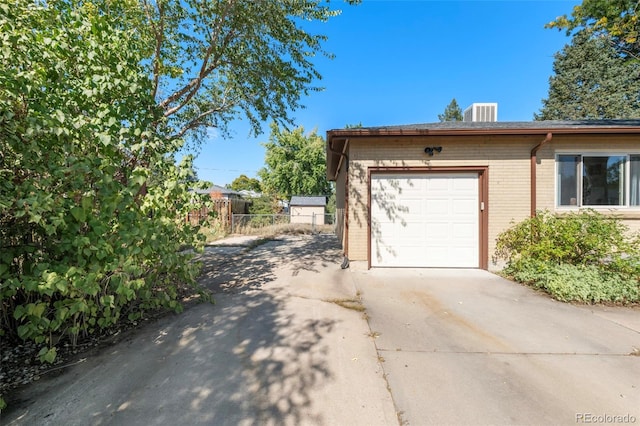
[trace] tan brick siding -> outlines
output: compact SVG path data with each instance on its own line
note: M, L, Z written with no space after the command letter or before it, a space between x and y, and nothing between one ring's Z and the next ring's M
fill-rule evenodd
M345 167L345 163L343 163L335 183L336 199L336 224L335 231L341 244L343 249L346 247L345 242L345 235L344 231L345 219L345 196L346 174L344 171Z
M530 217L530 150L544 139L543 134L535 136L453 136L354 138L349 141L348 228L348 251L350 259L356 261L366 261L368 257L368 177L371 168L390 167L412 168L419 167L458 167L463 166L488 167L488 210L488 256L491 269L491 258L495 250L495 237L513 223ZM551 142L545 145L538 153L537 178L537 208L554 210L555 178L554 155L558 149L570 149L578 145L584 150L602 148L602 137L582 137L578 140L565 135L556 135ZM637 141L629 137L618 137L615 142L609 140L606 147L610 150L640 148ZM636 219L628 215L625 224L640 231L640 213ZM423 151L426 146L442 146L442 152L429 156Z

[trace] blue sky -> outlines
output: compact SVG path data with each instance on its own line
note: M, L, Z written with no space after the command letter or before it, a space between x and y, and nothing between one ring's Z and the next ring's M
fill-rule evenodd
M326 23L309 25L310 31L327 35L326 50L336 55L332 61L319 55L315 63L323 78L318 84L326 89L302 100L306 108L293 113L296 125L304 127L307 133L315 129L324 138L327 130L360 123L364 126L392 125L437 122L438 117L454 97L462 109L474 102L498 102L498 121L530 121L541 106L541 101L548 94L548 80L552 73L553 55L571 40L562 32L544 28L545 24L558 16L569 13L581 0L534 1L508 0L449 0L441 1L363 0L362 4L356 7L332 1L343 13ZM228 184L241 174L257 178L257 171L264 166L264 150L262 143L268 140L268 125L263 126L265 133L257 137L250 136L247 122L237 121L231 126L232 135L226 139L213 135L203 146L195 162L199 178L220 185Z

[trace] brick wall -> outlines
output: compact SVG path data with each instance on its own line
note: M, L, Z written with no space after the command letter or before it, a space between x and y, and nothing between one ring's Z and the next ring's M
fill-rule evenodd
M346 175L345 171L346 165L346 159L342 165L335 183L336 197L336 233L343 249L346 249L345 231L345 206L346 184Z

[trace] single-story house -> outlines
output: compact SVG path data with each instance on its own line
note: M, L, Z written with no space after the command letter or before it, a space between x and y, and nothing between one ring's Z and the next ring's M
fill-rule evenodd
M318 225L325 225L325 214L327 199L325 196L292 196L289 204L290 222L293 223L302 223Z
M210 194L212 199L242 199L242 195L240 192L227 188L216 185L212 185L205 189L199 189L195 190L196 193L201 194Z
M349 261L372 267L461 267L495 269L501 267L492 263L496 237L514 223L536 214L540 209L555 212L571 212L590 207L606 214L617 214L632 231L640 231L640 120L605 120L601 121L472 122L454 122L329 130L326 137L327 179L336 182L337 232Z

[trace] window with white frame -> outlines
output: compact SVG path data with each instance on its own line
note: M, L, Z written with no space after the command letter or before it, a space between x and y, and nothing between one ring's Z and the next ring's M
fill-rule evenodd
M640 154L626 154L622 153L608 154L596 153L592 154L561 154L557 156L557 171L556 189L557 206L562 207L640 207Z

